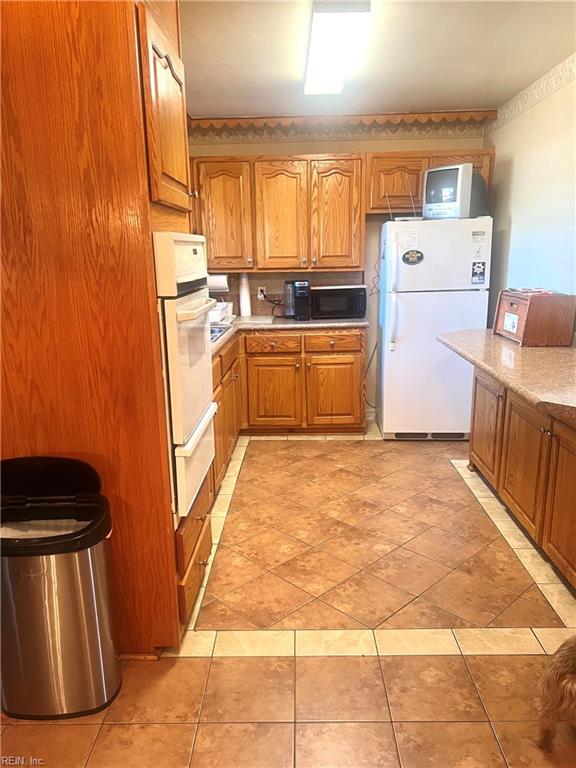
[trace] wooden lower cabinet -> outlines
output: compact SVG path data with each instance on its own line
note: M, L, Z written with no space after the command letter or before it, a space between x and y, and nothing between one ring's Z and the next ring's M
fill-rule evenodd
M192 506L187 516L181 522L175 534L176 559L178 576L183 578L205 522L209 517L210 511L215 497L212 471L209 469Z
M478 468L493 487L498 487L502 442L502 432L504 412L505 395L506 391L502 384L477 369L475 373L472 402L472 413L469 450L471 463Z
M550 451L551 420L515 394L508 391L505 410L499 493L502 499L534 539L539 538L543 518Z
M226 416L224 398L224 391L222 385L219 385L213 395L214 401L217 406L217 411L214 417L215 455L213 465L213 473L215 492L219 489L226 471L228 461L227 438L228 433Z
M204 522L202 530L184 576L178 583L178 598L181 624L187 624L199 591L204 575L212 547L211 521L209 516Z
M362 381L363 355L358 354L338 354L310 355L306 357L306 381L307 423L312 426L333 425L354 425L362 422L362 409L363 397L358 396L362 391Z
M542 547L570 582L576 587L576 430L555 422L553 430L547 500L542 536Z
M302 360L300 356L270 356L250 357L247 360L248 413L250 426L294 427L302 425L302 403L303 391Z

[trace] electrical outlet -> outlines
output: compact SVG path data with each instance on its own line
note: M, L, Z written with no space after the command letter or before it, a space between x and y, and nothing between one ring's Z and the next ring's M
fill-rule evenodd
M257 300L261 301L265 301L266 289L266 287L260 286L257 289Z

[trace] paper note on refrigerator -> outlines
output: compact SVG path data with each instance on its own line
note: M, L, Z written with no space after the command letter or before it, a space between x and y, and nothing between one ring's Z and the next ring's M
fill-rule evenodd
M419 245L419 235L418 231L410 230L399 232L399 241L401 248L401 250L406 251L408 250L417 249Z

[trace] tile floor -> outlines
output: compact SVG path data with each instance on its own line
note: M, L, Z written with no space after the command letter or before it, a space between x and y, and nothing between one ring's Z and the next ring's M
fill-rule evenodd
M107 711L85 718L40 724L3 718L2 755L42 758L44 765L62 768L406 768L576 768L576 743L568 727L561 729L553 755L545 756L535 747L537 682L550 654L576 630L576 601L483 483L466 469L466 444L391 444L378 441L372 429L367 439L265 440L242 438L213 511L214 546L209 572L180 650L165 653L158 662L128 662L121 694Z

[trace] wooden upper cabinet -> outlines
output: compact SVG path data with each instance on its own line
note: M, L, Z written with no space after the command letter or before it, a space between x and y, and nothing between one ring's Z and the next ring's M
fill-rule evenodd
M249 162L236 160L224 161L209 160L196 162L196 170L199 188L199 202L201 214L202 231L208 242L208 267L214 269L233 269L252 268L253 261L251 166Z
M363 354L355 354L340 354L310 355L306 357L306 377L307 423L312 426L331 425L357 425L363 422L362 404L363 400L362 377Z
M145 6L139 4L138 9L141 59L150 190L152 201L190 211L188 143L184 74L184 67L175 48L171 44L154 17L147 12Z
M472 405L472 416L470 434L470 457L471 461L495 488L498 484L502 438L502 431L504 411L505 389L500 383L483 373L477 370L475 374Z
M311 187L311 264L313 268L362 268L363 240L363 229L364 219L362 207L362 159L346 159L311 160L310 165Z
M548 494L542 540L543 550L552 557L559 568L573 586L576 586L576 516L575 512L576 488L576 431L564 425L555 423L553 432Z
M419 155L403 155L387 154L385 155L368 155L367 206L367 212L413 211L421 209L422 203L422 195L423 173L428 167L428 157Z
M493 156L493 152L489 150L486 151L468 152L449 154L440 154L430 157L429 162L429 168L439 167L448 165L472 162L475 171L481 174L485 180L488 188L491 183Z
M550 450L551 419L508 390L506 400L499 488L500 496L518 520L535 540L540 540L546 491Z
M308 163L304 160L259 160L254 163L255 179L255 215L257 268L262 269L293 269L306 268L308 264Z
M302 360L300 356L277 356L266 355L261 357L247 357L248 385L248 417L250 426L281 426L286 427L302 425L302 397L303 389L301 364Z
M148 12L155 20L174 49L179 53L181 49L180 42L179 0L144 0L144 4Z

